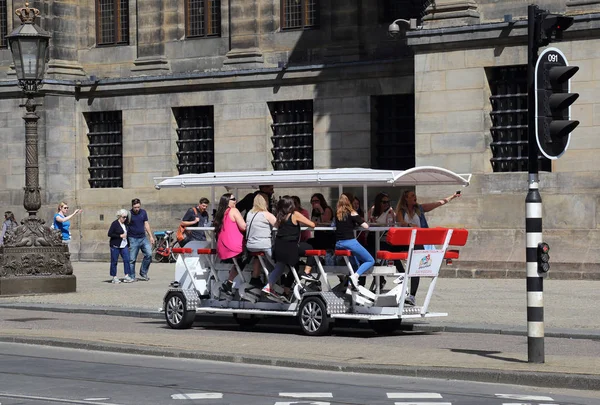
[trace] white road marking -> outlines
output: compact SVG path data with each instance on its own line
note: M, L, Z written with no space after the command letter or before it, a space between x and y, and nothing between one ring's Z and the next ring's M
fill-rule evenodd
M524 403L518 402L520 403L504 403L501 405L560 405L555 403L549 404L551 403L542 403L536 404L528 402L522 402Z
M121 405L119 404L110 403L104 402L94 402L78 400L71 400L62 398L44 397L23 395L17 394L13 394L4 392L0 392L0 396L11 398L22 399L26 399L42 401L43 400L57 402L61 403L76 404L82 404L105 405Z
M85 398L84 401L105 401L111 399L108 397L104 397L106 398Z
M524 395L516 394L495 394L497 398L506 399L510 399L528 401L554 401L553 398L545 396Z
M283 397L300 398L333 398L333 394L332 393L320 392L308 392L306 393L279 393L279 396Z
M453 405L449 402L396 402L393 404L398 405Z
M292 402L275 402L275 404L273 405L287 405L302 404L306 404L306 401L296 401ZM310 402L309 405L330 405L330 402L322 402L319 401L315 402Z
M390 399L425 399L442 398L442 395L438 393L387 393L387 398Z
M172 400L173 399L222 399L223 395L222 393L188 393L186 394L175 394L171 395Z

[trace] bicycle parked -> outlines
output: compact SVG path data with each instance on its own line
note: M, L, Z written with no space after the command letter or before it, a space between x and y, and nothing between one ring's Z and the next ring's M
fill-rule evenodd
M173 252L173 248L179 247L179 243L176 240L174 236L174 231L154 231L155 240L155 244L152 251L153 260L158 263L173 263L177 260Z

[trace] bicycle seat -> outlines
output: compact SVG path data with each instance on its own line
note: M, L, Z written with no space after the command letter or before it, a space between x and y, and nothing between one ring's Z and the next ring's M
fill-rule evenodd
M170 235L174 233L174 231L165 231L166 236L167 235Z
M163 231L156 231L155 233L154 231L154 236L159 237L163 237L165 236L165 232Z

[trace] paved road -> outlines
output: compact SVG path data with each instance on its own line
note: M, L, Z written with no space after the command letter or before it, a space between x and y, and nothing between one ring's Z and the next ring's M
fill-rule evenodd
M329 405L336 404L361 405L365 404L384 405L402 404L427 405L478 405L531 404L592 405L598 402L600 394L587 391L537 389L515 385L487 384L444 380L330 372L310 371L291 368L276 368L264 366L231 364L194 360L171 359L129 355L0 343L0 362L3 366L0 372L0 401L3 405L55 403L119 405L140 404L284 405L301 404Z

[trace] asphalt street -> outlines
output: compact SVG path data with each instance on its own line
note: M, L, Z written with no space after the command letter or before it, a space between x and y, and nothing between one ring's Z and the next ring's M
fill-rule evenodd
M196 360L163 358L14 344L0 343L0 403L5 405L53 403L119 405L141 404L284 405L300 404L331 405L336 404L361 405L365 404L384 405L479 405L484 404L497 405L520 404L543 405L597 405L600 394L589 391L579 391L445 380L387 376L356 373L350 374L264 366L232 364Z

